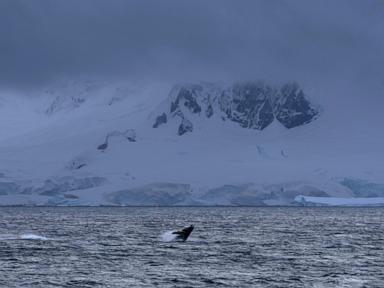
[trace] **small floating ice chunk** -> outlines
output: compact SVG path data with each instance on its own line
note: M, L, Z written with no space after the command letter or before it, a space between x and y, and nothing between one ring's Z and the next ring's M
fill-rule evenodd
M47 238L46 237L33 234L22 234L21 236L20 234L20 239L25 240L38 240L45 241L49 239Z

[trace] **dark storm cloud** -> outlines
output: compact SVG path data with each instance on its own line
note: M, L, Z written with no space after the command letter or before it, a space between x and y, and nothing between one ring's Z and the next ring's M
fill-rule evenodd
M236 78L267 78L328 77L342 74L352 78L367 77L382 77L383 55L384 1L352 1L286 1L206 0L202 1L164 0L33 0L0 0L0 80L2 85L18 85L41 84L54 78L64 76L91 75L106 77L153 77L219 79L227 77Z

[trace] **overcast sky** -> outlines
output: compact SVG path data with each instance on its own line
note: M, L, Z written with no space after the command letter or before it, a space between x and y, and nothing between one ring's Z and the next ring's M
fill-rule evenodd
M335 0L297 1L215 0L152 0L0 0L0 83L1 87L40 85L59 77L113 77L170 79L193 78L210 80L231 79L321 79L342 77L350 82L358 79L379 81L384 80L384 0L341 1Z

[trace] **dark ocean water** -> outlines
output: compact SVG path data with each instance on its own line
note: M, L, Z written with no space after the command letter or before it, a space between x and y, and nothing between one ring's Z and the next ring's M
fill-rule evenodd
M194 208L22 208L0 208L0 287L298 287L384 287L384 208ZM189 225L195 224L195 229L188 242L166 242L167 231Z

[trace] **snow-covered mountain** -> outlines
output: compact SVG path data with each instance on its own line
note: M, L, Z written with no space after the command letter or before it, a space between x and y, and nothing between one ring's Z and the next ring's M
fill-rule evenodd
M277 85L259 81L224 84L199 82L186 84L140 83L76 80L56 83L28 95L6 92L0 93L0 205L237 205L279 205L296 204L297 195L327 197L384 197L383 160L382 149L384 142L380 128L382 117L379 113L365 113L377 109L369 102L365 108L344 97L345 101L334 101L337 91L305 88L294 82Z
M215 117L225 121L227 120L238 123L240 127L251 129L263 130L269 126L275 119L288 129L300 126L309 123L315 119L319 112L306 98L304 93L299 87L297 83L289 83L284 85L280 88L275 88L262 82L248 82L244 83L237 83L227 87L222 87L212 84L189 84L179 85L173 88L163 108L159 113L154 122L153 128L156 128L163 124L167 123L168 119L177 119L180 123L178 129L177 134L182 135L188 132L192 132L194 126L191 120L195 115L208 119Z

